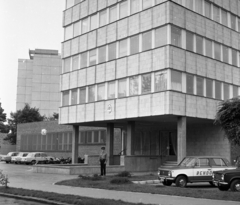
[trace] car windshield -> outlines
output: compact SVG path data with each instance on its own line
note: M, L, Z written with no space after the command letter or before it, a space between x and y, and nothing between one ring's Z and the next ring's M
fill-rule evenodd
M186 159L185 157L179 165L180 166L189 167L194 166L196 159L195 158L187 157Z
M7 156L11 156L12 154L13 153L8 153Z
M28 155L28 153L24 153L23 156L24 157Z

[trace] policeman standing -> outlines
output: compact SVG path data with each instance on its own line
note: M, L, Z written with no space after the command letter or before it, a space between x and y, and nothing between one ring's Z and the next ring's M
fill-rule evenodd
M105 151L105 147L101 147L101 151L99 157L100 166L101 172L101 176L105 176L106 174L106 169L107 157L107 153Z

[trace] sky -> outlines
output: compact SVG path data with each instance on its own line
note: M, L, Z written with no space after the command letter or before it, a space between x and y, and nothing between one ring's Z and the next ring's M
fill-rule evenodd
M33 50L36 49L53 49L58 50L61 54L61 43L63 40L62 15L65 8L65 0L0 0L0 101L4 110L8 118L10 117L10 112L15 112L16 110L17 73L18 67L18 59L29 59L29 49Z

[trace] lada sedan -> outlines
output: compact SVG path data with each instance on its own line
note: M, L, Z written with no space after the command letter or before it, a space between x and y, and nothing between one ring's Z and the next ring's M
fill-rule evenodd
M171 186L173 182L174 183L179 187L186 187L187 183L202 182L208 182L212 185L214 185L212 181L212 177L213 171L216 171L228 169L236 169L236 167L230 165L230 162L226 159L222 157L218 156L188 156L190 157L185 157L179 164L179 165L168 169L159 167L158 172L158 176L159 180L164 184L162 185Z
M47 159L46 160L47 155L46 153L40 152L31 152L33 153L28 153L28 155L24 157L22 157L21 162L21 163L26 164L31 164L33 165L39 163L46 163Z
M20 154L19 152L17 156L13 156L11 160L11 162L16 164L21 163L22 156L23 157L24 157L28 155L28 153L26 152L20 152Z
M6 155L2 156L2 157L1 161L5 161L7 163L11 162L12 157L19 155L18 154L18 152L10 152Z

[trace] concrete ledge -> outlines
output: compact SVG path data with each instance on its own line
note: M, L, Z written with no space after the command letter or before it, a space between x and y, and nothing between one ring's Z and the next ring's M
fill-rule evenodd
M98 165L94 166L82 165L76 164L78 165L34 165L33 168L33 172L40 173L63 174L68 175L91 174L101 173L100 172L100 166ZM106 167L106 172L109 173L118 173L124 171L125 171L125 166L115 165L111 165Z

